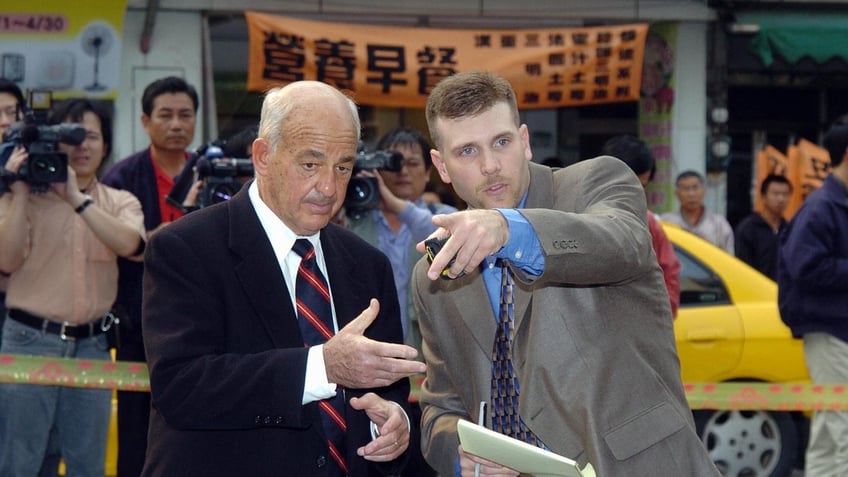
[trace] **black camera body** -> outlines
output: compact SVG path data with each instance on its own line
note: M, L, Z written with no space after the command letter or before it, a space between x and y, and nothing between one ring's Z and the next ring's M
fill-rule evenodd
M369 210L377 208L380 203L380 195L377 179L373 177L352 177L349 183L344 204L346 214L353 218L358 219ZM404 157L400 152L379 150L369 153L359 150L352 171L354 175L363 170L382 170L394 172L398 172L402 170L404 163Z
M241 188L243 184L238 178L251 177L255 174L252 159L248 158L206 157L198 159L198 177L205 180L203 187L198 197L198 206L203 207L231 199Z
M228 200L240 190L245 180L254 176L253 160L249 158L237 158L225 157L222 148L215 141L199 148L189 161L184 166L182 172L178 175L172 188L164 200L170 204L187 212L195 210ZM191 187L198 179L203 182L194 206L182 206Z
M15 147L22 146L26 149L28 156L27 160L21 165L17 175L6 175L4 183L4 190L8 190L9 182L16 180L25 180L33 192L46 192L49 188L49 184L67 181L68 156L59 149L59 142L71 145L79 145L85 140L86 132L84 128L77 124L38 125L30 118L11 125L4 136L4 142L0 147L0 167L4 167Z

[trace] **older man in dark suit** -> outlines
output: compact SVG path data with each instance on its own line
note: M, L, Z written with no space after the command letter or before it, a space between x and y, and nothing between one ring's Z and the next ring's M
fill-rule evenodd
M441 80L428 98L427 121L437 150L432 151L433 162L443 180L452 183L458 195L469 204L470 210L434 217L439 237L451 236L429 266L420 260L414 274L414 297L418 306L428 373L422 389L422 441L426 459L443 475L453 474L457 464L463 476L471 476L479 463L479 475L517 475L516 469L507 469L469 454L457 445L457 420L476 420L479 401L491 402L488 427L576 460L581 467L590 462L599 476L719 476L696 432L682 387L668 298L647 228L645 196L637 176L622 162L609 156L582 162L557 171L532 163L528 126L520 124L514 91L505 79L488 73L464 73ZM444 268L451 280L438 279Z
M340 476L396 475L403 470L414 431L406 415L409 387L408 376L425 371L423 363L412 361L416 350L402 344L399 308L389 261L378 251L348 231L328 223L341 206L353 166L360 127L355 103L324 82L297 82L268 93L263 106L258 137L252 148L256 180L230 201L198 211L154 235L145 256L144 307L144 339L150 365L153 406L144 476ZM303 277L330 302L327 326L308 327L315 317L312 299L301 295ZM316 330L327 333L322 344L311 342L308 335ZM314 262L321 271L302 272L306 261ZM340 398L342 403L333 413L324 405ZM335 423L342 431L339 441L329 427Z

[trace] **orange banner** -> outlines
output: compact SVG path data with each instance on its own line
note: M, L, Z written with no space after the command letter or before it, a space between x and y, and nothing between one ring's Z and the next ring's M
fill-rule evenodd
M424 108L429 93L439 80L460 71L486 70L496 72L509 80L516 92L521 109L552 108L639 100L647 24L618 25L586 28L499 30L462 30L374 26L313 21L246 11L249 36L249 62L247 88L251 91L263 92L273 87L304 79L319 80L353 92L354 98L360 104L397 107Z

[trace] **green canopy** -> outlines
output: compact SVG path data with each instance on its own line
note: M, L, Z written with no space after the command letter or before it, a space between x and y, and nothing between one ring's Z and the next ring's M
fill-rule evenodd
M791 63L795 63L803 57L807 56L819 63L824 63L836 57L848 60L848 13L828 13L760 12L756 13L736 13L736 24L759 24L759 30L752 39L751 46L754 53L758 55L765 66L770 66L774 61L774 55L778 55Z

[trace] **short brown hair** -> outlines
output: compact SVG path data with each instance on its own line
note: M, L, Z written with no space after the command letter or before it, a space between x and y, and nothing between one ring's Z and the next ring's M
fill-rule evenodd
M435 128L435 123L438 118L455 119L475 116L486 111L498 103L503 102L509 105L516 126L520 126L520 120L515 93L509 82L499 75L489 72L465 72L446 77L437 84L429 95L426 108L426 118L431 138L438 149L440 145L440 139Z

